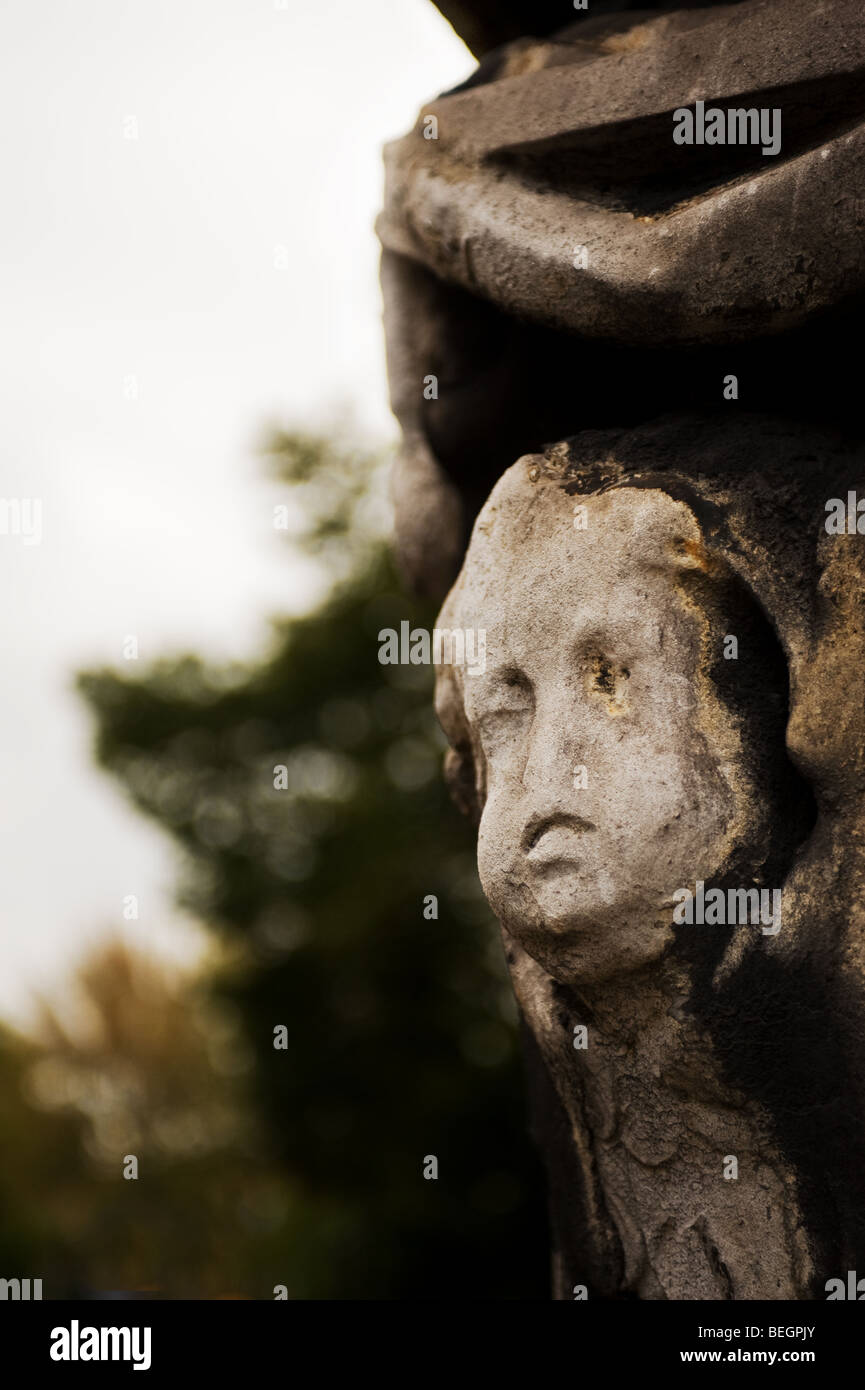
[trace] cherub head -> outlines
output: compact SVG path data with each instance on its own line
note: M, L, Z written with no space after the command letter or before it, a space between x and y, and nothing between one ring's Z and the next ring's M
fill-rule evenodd
M452 747L448 771L460 801L479 816L478 863L484 893L506 929L556 978L591 980L638 969L661 957L674 942L673 893L698 881L757 883L772 869L774 814L783 791L786 666L768 622L729 567L708 550L693 508L658 485L628 486L626 481L592 493L576 493L564 472L538 458L521 459L501 478L477 520L463 568L438 621L447 628L486 630L486 670L474 676L452 665L439 671L436 709Z

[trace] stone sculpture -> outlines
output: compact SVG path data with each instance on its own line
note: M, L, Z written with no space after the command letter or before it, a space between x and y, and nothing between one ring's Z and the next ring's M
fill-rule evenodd
M862 847L865 726L863 573L865 471L858 403L841 330L856 323L865 282L857 89L865 66L865 13L848 1L742 0L740 4L602 14L492 50L465 87L425 107L414 132L388 150L388 199L380 224L392 399L405 439L395 482L399 555L416 587L447 598L439 626L486 633L486 670L440 667L436 706L451 747L446 771L458 804L477 821L480 882L499 920L525 1031L535 1129L549 1172L557 1298L824 1298L828 1281L865 1265L865 936ZM527 16L516 0L497 18L483 3L442 5L483 48ZM767 151L764 112L779 112L781 147ZM673 134L691 129L718 137L693 148Z

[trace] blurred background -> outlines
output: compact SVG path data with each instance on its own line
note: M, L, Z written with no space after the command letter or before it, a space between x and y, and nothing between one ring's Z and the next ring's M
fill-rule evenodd
M373 220L381 200L381 144L410 126L423 99L464 79L474 64L429 0L96 0L39 8L8 0L0 17L5 208L2 257L4 410L0 413L0 628L6 658L2 691L2 969L0 973L0 1278L42 1278L44 1297L272 1298L277 1284L292 1298L546 1298L547 1236L539 1168L527 1136L515 1013L497 932L476 883L472 835L445 797L429 669L378 664L378 630L435 618L402 590L388 555L387 473L396 431L387 404ZM426 1156L438 1157L439 1178L423 1178Z

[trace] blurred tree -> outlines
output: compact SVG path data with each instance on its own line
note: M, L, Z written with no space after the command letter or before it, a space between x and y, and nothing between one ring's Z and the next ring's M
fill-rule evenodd
M65 1274L45 1280L44 1297L142 1291L173 1297L272 1296L256 1284L259 1269L278 1238L294 1196L284 1176L265 1155L254 1116L245 1100L242 1079L250 1063L231 1007L212 1001L203 981L171 978L165 968L118 943L111 943L86 960L71 983L70 996L84 1022L72 1030L44 1005L38 1046L31 1048L23 1088L44 1130L49 1117L65 1115L77 1133L55 1148L55 1159L66 1175L59 1189L47 1182L39 1194L53 1244L65 1254ZM125 1177L128 1157L137 1159L138 1178ZM21 1132L32 1133L33 1119L23 1115Z
M73 1209L86 1167L82 1144L84 1122L80 1114L48 1115L32 1108L27 1093L28 1074L41 1051L36 1043L4 1027L0 1032L0 1134L2 1138L2 1163L0 1167L0 1277L42 1279L45 1298L52 1287L68 1289L74 1279L75 1259L69 1242L59 1232L56 1219L59 1208Z
M150 1294L161 1297L273 1297L260 1278L278 1256L301 1194L268 1153L246 1095L245 1076L251 1062L234 1008L213 998L206 978L182 979L117 942L98 949L70 980L67 997L79 1019L72 1030L44 1005L38 1035L24 1039L5 1028L0 1034L0 1123L4 1140L0 1176L0 1277L41 1279L43 1299ZM123 1176L129 1154L138 1160L138 1180Z
M515 1012L497 931L478 888L471 835L447 800L439 771L443 741L432 714L430 669L378 664L378 631L405 621L431 627L435 615L401 593L383 536L384 457L295 432L276 436L270 448L272 467L287 485L293 544L303 548L330 584L315 612L274 623L271 650L254 666L213 667L195 656L160 661L140 678L103 670L79 678L98 722L97 757L123 783L136 805L170 831L185 851L180 899L232 946L232 962L217 987L238 1014L252 1061L249 1095L273 1153L299 1199L289 1204L279 1243L245 1291L253 1297L281 1282L295 1298L547 1298L547 1235L540 1172L526 1134ZM438 1158L438 1180L422 1176L427 1155ZM423 916L427 896L437 897L438 918ZM273 1046L278 1027L286 1029L286 1048ZM275 786L278 767L286 768L285 788Z

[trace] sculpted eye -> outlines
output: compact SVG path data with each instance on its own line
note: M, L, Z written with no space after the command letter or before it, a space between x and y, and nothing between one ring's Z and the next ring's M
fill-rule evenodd
M628 668L615 662L603 654L597 654L590 659L587 677L588 690L590 694L603 700L610 714L622 714L627 710L630 673Z
M532 713L534 706L533 695L530 682L519 673L509 673L497 680L486 701L478 719L478 725L483 738L494 736L497 731L512 727L515 720L519 720Z

